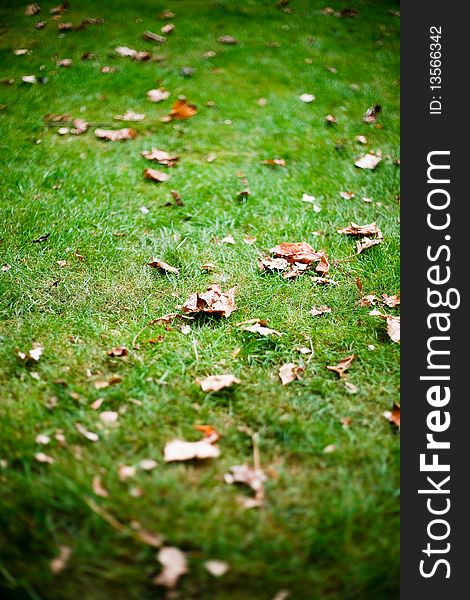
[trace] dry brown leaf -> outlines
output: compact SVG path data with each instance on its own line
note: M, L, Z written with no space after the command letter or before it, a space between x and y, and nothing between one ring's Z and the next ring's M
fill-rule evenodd
M356 244L356 248L357 254L359 254L363 251L371 247L379 244L382 243L382 238L372 239L365 237L361 240L358 240Z
M199 382L202 391L207 392L216 392L233 385L240 383L240 380L231 374L225 374L221 375L217 375L209 376L203 380Z
M194 442L190 442L178 439L173 439L165 445L164 452L164 461L167 462L184 461L196 459L201 460L209 458L216 458L220 456L220 450L217 446L213 445L211 438L204 439Z
M96 137L110 141L120 141L132 139L137 136L137 131L134 129L128 128L125 128L117 130L95 129L95 135Z
M329 307L324 305L317 307L313 307L309 313L313 316L318 316L327 313L329 313L333 310Z
M228 235L226 236L220 240L220 243L235 244L235 241L232 235Z
M342 377L343 379L345 371L349 368L356 357L357 356L353 354L340 361L336 366L328 366L326 367L327 369L337 373L341 379Z
M157 170L150 168L146 168L143 173L145 178L155 182L164 182L169 180L171 176L167 174Z
M232 466L229 472L224 475L225 482L229 484L243 484L249 486L255 493L255 498L243 498L241 502L245 509L262 507L264 499L264 483L267 479L265 473L259 468L254 468L246 464L241 465Z
M299 96L299 100L300 100L305 103L310 103L314 101L315 100L315 96L312 94L304 93Z
M26 6L25 11L25 15L28 16L33 16L39 13L41 9L41 8L37 3L33 3Z
M49 562L50 569L53 574L57 574L64 570L68 563L72 553L72 548L63 544L59 549L59 554L53 559Z
M152 32L148 30L147 30L143 32L143 37L146 39L162 44L166 43L166 38L158 34Z
M99 416L102 423L106 426L111 426L116 424L119 418L119 413L115 411L102 411Z
M363 121L367 123L375 123L377 119L377 115L381 112L381 108L380 105L376 105L368 108L363 118Z
M153 102L160 102L167 99L170 95L170 92L161 88L156 88L158 89L153 89L148 91L147 94L148 99Z
M355 161L355 166L362 169L374 170L382 160L381 156L379 156L371 152L369 152Z
M106 498L109 497L109 492L105 489L99 476L94 476L92 482L92 488L95 495Z
M400 305L400 300L399 296L395 295L392 295L382 294L383 302L387 307L393 308L399 305Z
M387 332L390 338L396 343L400 343L400 317L391 315L383 314L379 310L374 310L369 313L370 316L377 316L387 321Z
M359 135L355 137L355 141L360 144L365 145L368 143L366 137L362 135Z
M120 480L121 481L125 481L135 476L136 472L136 468L134 466L126 465L120 465L118 468L118 476Z
M161 27L161 33L166 34L170 34L174 31L175 27L176 26L172 23L169 23Z
M165 151L153 147L150 151L145 150L141 153L144 158L148 160L157 162L157 163L165 166L172 167L179 161L179 157L175 154L171 154Z
M100 68L100 72L106 74L114 73L118 72L118 68L113 66L106 66L106 65Z
M187 562L184 553L176 547L167 546L160 549L157 558L163 567L163 569L161 573L153 579L153 584L163 586L167 588L172 589L176 587L179 578L188 571Z
M325 118L326 122L330 124L335 124L338 122L336 117L334 115L330 114L327 114Z
M324 275L329 272L330 264L328 258L326 254L322 254L319 262L315 269L317 273L318 272Z
M61 23L58 23L57 28L60 31L69 31L73 29L73 23L69 22L65 22Z
M264 269L283 271L287 269L289 265L288 261L283 258L273 258L265 257L258 262L260 270L266 270Z
M400 405L396 403L393 403L393 406L391 411L386 411L382 414L388 421L394 425L400 430Z
M56 62L57 66L67 68L71 66L72 64L72 59L66 58L65 59L61 59Z
M348 191L343 191L339 192L340 196L344 199L353 199L355 196L354 192Z
M302 263L309 264L313 262L321 260L322 254L315 252L311 245L305 242L299 243L281 243L269 251L277 257L286 259L289 263Z
M279 159L275 158L277 159L270 159L262 161L262 164L273 166L286 166L286 161L283 159Z
M370 294L363 297L359 300L357 304L361 307L369 307L374 306L377 299L375 295L374 294Z
M197 114L197 110L196 106L189 103L184 99L178 99L172 106L170 113L159 119L164 122L168 122L174 119L186 119L192 117Z
M168 19L170 19L175 17L175 13L174 13L170 10L165 10L160 14L159 18L163 20Z
M359 236L357 237L366 236L374 236L380 239L383 237L381 232L378 228L375 222L369 224L363 225L359 225L351 222L349 226L345 228L338 230L338 233L346 235Z
M171 266L165 262L157 259L156 258L152 258L147 265L165 272L173 273L178 275L180 271L176 268Z
M34 341L30 350L26 352L23 352L18 349L15 350L16 355L22 360L26 363L29 362L38 362L44 351L44 347Z
M203 293L193 293L185 303L182 308L184 313L195 314L200 312L227 317L236 309L235 298L236 287L230 289L226 292L222 292L220 288L216 283L207 288L207 291Z
M293 363L286 363L280 367L279 372L279 376L281 380L283 386L285 386L292 382L296 380L300 380L300 376L305 369L305 367L297 365Z
M218 42L222 44L229 45L236 45L239 43L237 39L230 35L223 35L218 38Z
M220 577L224 575L229 569L229 565L227 562L218 560L210 560L206 562L205 561L204 565L206 569L212 576L216 577Z
M145 114L139 113L134 112L132 109L128 109L123 115L115 115L114 118L115 120L126 121L141 121L145 118Z

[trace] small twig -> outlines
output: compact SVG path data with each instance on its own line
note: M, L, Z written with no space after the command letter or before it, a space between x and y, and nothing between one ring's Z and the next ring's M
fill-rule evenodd
M252 441L253 451L253 459L254 469L256 470L261 470L260 459L258 441L259 437L258 433L253 433L251 437Z

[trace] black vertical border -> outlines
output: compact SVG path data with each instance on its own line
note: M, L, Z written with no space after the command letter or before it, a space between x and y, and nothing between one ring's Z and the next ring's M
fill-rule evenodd
M401 600L415 600L419 598L446 600L470 598L467 579L470 574L470 386L470 329L468 311L470 268L470 228L467 224L470 201L470 168L469 117L470 105L467 98L470 76L470 2L427 0L408 0L401 3L401 236L402 318L403 324L401 373L402 377L401 403L404 417L401 438ZM418 456L426 450L426 416L431 409L426 400L426 392L429 382L420 381L419 376L426 374L427 354L427 339L431 334L425 320L431 311L427 304L427 270L430 265L426 257L427 245L437 247L445 242L451 247L450 267L452 274L449 286L460 290L461 304L457 310L448 310L452 321L450 336L450 377L451 399L446 409L451 413L451 426L440 438L451 441L451 449L439 453L450 461L450 511L442 517L447 519L451 527L449 538L441 542L431 542L425 530L432 517L426 509L426 496L418 494L418 489L426 488L426 473L420 473ZM427 195L431 188L427 182L427 153L436 150L450 150L450 185L444 187L451 193L451 225L446 232L434 232L427 227ZM442 115L429 115L429 103L434 93L429 90L430 48L429 30L432 25L442 27L442 94ZM422 552L429 540L436 548L451 544L450 553L433 556L447 558L451 567L450 579L445 579L445 568L438 568L434 576L427 579L419 574L419 562L427 556ZM436 473L437 482L447 474ZM451 241L443 241L445 234L451 235Z

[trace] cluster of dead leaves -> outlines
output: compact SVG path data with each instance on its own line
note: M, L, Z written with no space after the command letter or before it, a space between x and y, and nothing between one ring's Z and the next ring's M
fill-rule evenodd
M234 287L224 293L216 283L208 287L206 292L200 293L196 292L190 295L189 299L183 304L182 309L185 314L191 314L204 313L218 316L229 317L232 312L236 310L235 295L236 288Z
M282 243L270 250L272 257L267 256L259 261L259 266L261 270L266 270L283 272L283 278L287 279L301 275L311 268L316 262L315 271L323 277L329 272L330 264L326 252L323 250L316 252L311 245L305 242L298 243Z
M383 240L383 234L377 226L375 222L364 225L359 225L351 222L349 226L339 230L338 233L345 235L362 238L357 241L356 249L358 254L371 247L380 244Z

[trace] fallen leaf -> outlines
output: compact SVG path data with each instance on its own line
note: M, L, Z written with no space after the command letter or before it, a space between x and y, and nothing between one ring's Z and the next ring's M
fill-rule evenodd
M355 195L353 192L349 191L342 191L338 193L340 194L340 196L344 199L352 199L356 196Z
M21 79L22 82L25 83L29 84L33 84L37 83L37 79L36 76L32 75L28 75L30 76L22 76Z
M235 244L235 241L233 237L234 236L228 235L226 236L220 240L220 243Z
M114 118L115 120L126 121L141 121L145 118L145 114L139 113L137 113L130 109L129 109L122 115L115 115Z
M311 94L305 93L304 93L299 96L299 100L300 100L305 103L310 103L314 101L315 100L315 96Z
M161 88L156 88L158 89L153 89L148 91L147 94L148 99L153 102L160 102L167 99L170 95L170 92Z
M62 544L59 548L59 554L53 559L49 562L50 569L53 574L57 574L64 570L68 563L72 553L72 548Z
M55 459L50 456L42 452L37 452L34 456L37 461L41 463L53 464L55 461L53 460Z
M358 301L358 305L361 307L369 307L374 306L377 299L375 295L374 294L370 294L365 296Z
M285 386L292 382L296 380L300 380L300 375L305 369L305 367L297 365L293 363L286 363L280 367L279 372L279 376L281 380L283 386Z
M350 394L355 394L359 391L358 390L357 386L347 381L344 382L345 387ZM350 423L345 423L346 419L345 419L343 420L342 421L343 425L349 424Z
M220 288L216 283L207 288L207 291L203 293L193 293L190 297L184 304L182 308L184 313L194 314L200 312L228 317L236 309L235 298L236 287L230 289L226 292L222 292Z
M169 23L161 27L161 33L166 34L170 34L174 31L175 27L176 26L172 23Z
M6 272L10 270L11 269L11 265L6 263L4 263L1 268L2 273L3 272Z
M201 460L209 458L216 458L220 456L220 449L212 443L206 439L201 440L194 442L188 442L184 440L174 439L165 445L164 452L164 462L184 461L196 459Z
M357 356L353 354L340 361L336 366L328 366L326 367L327 369L337 373L341 379L342 377L343 379L345 371L349 368L356 357Z
M382 238L372 239L365 237L360 241L357 241L356 247L357 253L359 255L362 251L379 244L382 243Z
M179 161L179 157L175 154L171 154L165 151L156 148L152 148L149 152L145 150L141 153L144 158L148 160L157 162L157 163L165 166L172 167Z
M158 466L158 462L153 459L144 459L139 462L139 466L142 470L147 471L148 471L152 470Z
M113 66L104 66L100 68L100 72L106 74L114 73L118 72L118 68Z
M230 35L223 35L218 38L218 42L222 44L229 45L236 45L239 43L237 39Z
M163 567L163 569L161 573L153 579L153 584L163 586L167 588L172 589L176 587L179 578L188 571L187 562L184 553L176 547L167 546L160 549L157 558Z
M381 318L387 321L387 332L390 338L396 343L400 343L400 317L391 315L383 314L376 309L369 313L370 316L376 316Z
M34 27L37 29L42 29L46 26L46 22L44 21L39 21L35 23Z
M26 55L31 54L32 51L26 48L21 48L23 49L16 49L14 50L14 54L17 56L22 56Z
M315 252L311 245L305 242L299 243L281 243L269 251L277 257L286 259L290 263L302 263L309 264L320 260L322 255L323 254Z
M128 128L125 128L117 130L95 129L95 135L96 137L110 141L120 141L132 139L137 136L137 131L134 129Z
M118 476L121 482L122 481L126 481L134 477L136 473L136 469L134 466L126 465L120 465L118 468Z
M98 398L98 399L91 403L90 406L93 410L97 410L100 408L104 401L104 398Z
M345 228L338 230L338 233L346 235L359 236L368 236L373 235L380 239L383 237L381 232L378 228L375 222L369 224L363 225L359 225L351 222L349 226Z
M400 300L399 296L395 295L392 295L382 294L383 302L387 307L393 308L399 305L400 305Z
M118 347L113 348L107 352L107 355L113 357L123 357L128 355L128 351L126 347L122 346Z
M76 423L75 426L78 432L82 434L85 438L92 442L96 442L99 440L99 436L95 433L87 430L84 426L79 423Z
M381 108L380 105L376 105L368 108L363 118L363 121L367 123L375 123L377 119L377 115L381 112Z
M181 334L182 332L184 335L188 335L191 331L191 329L190 325L186 324L185 324L180 327Z
M25 15L28 16L33 16L39 13L41 9L39 5L37 3L33 3L26 6L25 11Z
M99 476L94 476L92 482L92 488L95 495L106 498L109 497L109 492L105 489Z
M37 343L33 341L31 349L26 352L23 352L17 349L15 351L17 356L26 363L31 361L37 363L42 355L44 350L44 347Z
M169 273L179 274L179 270L176 268L171 266L165 262L157 259L156 258L152 258L149 263L146 263L150 266L153 267L165 272L171 272Z
M315 268L316 272L322 273L324 275L329 272L330 264L327 255L323 253L318 264Z
M206 562L205 561L204 565L206 569L212 576L216 577L220 577L224 575L229 569L229 565L227 562L218 560L210 560Z
M400 430L400 405L394 402L393 406L391 411L386 411L382 414L388 421L394 425Z
M115 411L104 411L99 414L100 419L104 425L109 426L113 425L117 422L119 417L119 413Z
M261 324L262 323L258 322L251 325L241 327L241 330L250 332L258 334L262 336L267 336L272 335L281 336L282 334Z
M246 464L231 466L229 473L224 474L224 479L227 484L243 484L248 486L256 493L254 498L243 499L242 503L245 508L256 508L262 506L264 499L264 483L267 479L265 473L259 468L254 468Z
M369 152L355 161L355 166L362 169L374 170L382 160L381 157L371 152Z
M157 170L150 168L146 168L143 173L145 178L156 182L164 182L169 180L171 176L167 174Z
M72 64L72 59L66 58L65 59L61 59L56 63L58 67L63 67L67 68L71 66Z
M359 135L355 137L355 141L360 144L365 145L368 143L367 139L366 137L362 135Z
M325 120L330 124L335 124L338 122L336 117L334 115L330 114L328 114L327 116L326 114Z
M317 307L313 307L309 313L313 316L318 316L327 313L329 313L333 310L329 307L324 305Z
M48 435L44 434L38 434L35 439L36 443L43 445L46 445L50 443L50 438Z
M254 244L256 242L257 238L253 236L248 236L244 238L243 241L245 244L250 245Z
M262 161L262 165L263 164L274 166L286 166L286 161L283 159L270 159Z
M216 392L233 385L240 383L240 380L231 374L226 374L222 375L217 375L209 376L203 380L199 382L202 391L207 392Z
M146 39L153 41L157 43L162 44L166 43L167 39L164 37L158 34L152 32L148 30L147 30L143 32L143 37Z
M197 114L197 109L195 105L190 104L184 99L179 99L173 104L169 114L164 116L160 120L164 122L168 122L174 119L186 119L192 117Z
M69 31L73 29L73 23L69 22L65 22L61 23L58 23L57 28L60 31Z
M170 19L175 17L175 13L174 13L170 10L165 10L160 14L159 18L163 20L168 19Z

